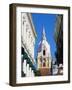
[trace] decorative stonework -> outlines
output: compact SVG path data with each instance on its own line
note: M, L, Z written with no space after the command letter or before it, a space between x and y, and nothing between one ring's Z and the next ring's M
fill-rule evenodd
M22 71L21 69L22 73L21 76L23 77L27 76L25 77L31 77L35 76L35 70L36 72L34 65L35 61L34 56L34 49L35 43L36 33L34 29L33 22L32 21L31 14L27 13L21 13L21 26L22 24L21 29L21 48L22 48L24 52L22 52L22 57L23 55L22 62Z

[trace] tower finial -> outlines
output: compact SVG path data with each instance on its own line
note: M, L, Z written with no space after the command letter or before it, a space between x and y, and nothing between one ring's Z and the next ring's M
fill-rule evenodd
M43 25L43 37L42 35L43 40L46 40L45 29Z

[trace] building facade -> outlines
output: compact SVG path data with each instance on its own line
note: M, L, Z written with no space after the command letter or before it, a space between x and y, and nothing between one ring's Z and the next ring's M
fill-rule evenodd
M56 47L57 49L55 53L56 58L58 67L58 74L63 75L63 15L57 15L56 26L54 35L55 37Z
M56 53L55 53L58 65L61 64L63 64L63 16L62 15L58 15L57 18L56 23L55 34L54 32L55 36L54 34L55 38L56 46L57 50Z
M41 76L51 75L51 55L50 46L46 39L45 30L44 26L43 28L42 39L39 43L38 48L37 61L37 67L38 71L40 71Z
M35 76L35 70L36 70L34 65L35 63L34 54L34 50L35 42L36 34L35 30L31 16L31 14L29 13L21 13L21 52L22 50L21 54L22 58L20 59L22 60L21 63L22 64L21 67L22 65L21 70L21 75L22 77L29 76L27 77L31 76L33 76L31 77Z

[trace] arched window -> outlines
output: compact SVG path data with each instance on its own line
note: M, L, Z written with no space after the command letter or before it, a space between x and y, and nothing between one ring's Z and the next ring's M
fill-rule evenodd
M45 50L43 50L43 55L45 55Z
M43 63L43 67L47 66L46 65L44 61Z

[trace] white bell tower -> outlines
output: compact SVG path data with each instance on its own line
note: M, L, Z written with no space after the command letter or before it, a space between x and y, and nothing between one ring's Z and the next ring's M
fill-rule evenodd
M37 62L38 60L38 70L40 70L41 74L42 74L45 75L43 74L47 75L51 74L51 55L50 46L48 42L47 41L45 32L45 28L43 26L42 39L39 44L38 49Z

